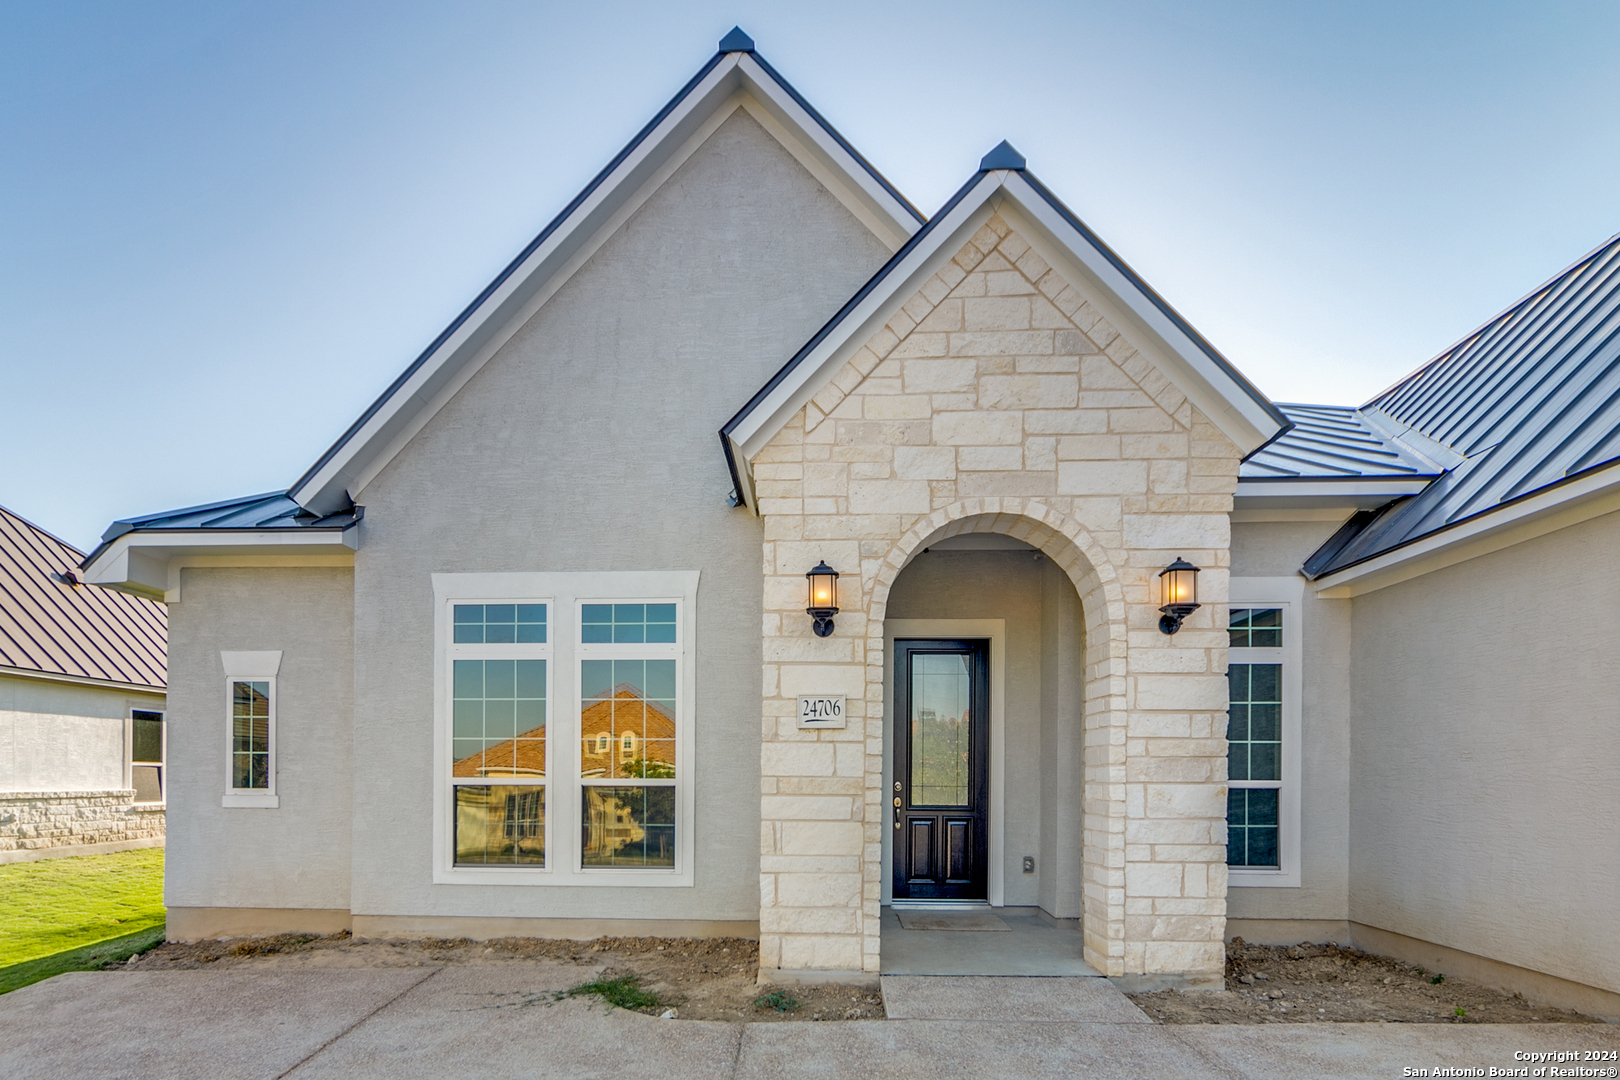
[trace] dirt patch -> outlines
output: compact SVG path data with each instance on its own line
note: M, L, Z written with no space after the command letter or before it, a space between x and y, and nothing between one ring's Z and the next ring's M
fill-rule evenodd
M539 962L578 968L576 985L617 983L651 996L652 1003L627 993L620 1000L640 1003L635 1010L659 1016L672 1009L675 1018L751 1022L806 1021L886 1018L880 991L874 987L828 986L758 987L758 943L744 939L605 938L584 942L515 938L476 942L468 939L356 939L345 933L323 937L293 934L190 943L166 943L122 965L125 970L189 970L207 967L386 967Z
M1592 1017L1527 1002L1523 998L1401 962L1333 944L1302 944L1290 947L1250 945L1237 938L1227 947L1226 991L1162 991L1129 995L1155 1022L1170 1024L1233 1024L1341 1022L1454 1023L1601 1023Z

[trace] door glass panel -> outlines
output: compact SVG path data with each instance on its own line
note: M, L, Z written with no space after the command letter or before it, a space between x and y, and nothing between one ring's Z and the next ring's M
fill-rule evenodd
M912 654L911 661L910 725L911 729L910 768L911 805L944 806L967 806L969 802L969 783L971 748L970 683L969 655L959 654Z

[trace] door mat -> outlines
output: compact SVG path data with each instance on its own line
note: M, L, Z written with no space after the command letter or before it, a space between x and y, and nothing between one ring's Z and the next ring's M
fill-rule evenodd
M1001 919L993 914L981 911L960 913L918 910L902 910L895 913L902 928L908 930L984 932L1010 932L1011 928Z

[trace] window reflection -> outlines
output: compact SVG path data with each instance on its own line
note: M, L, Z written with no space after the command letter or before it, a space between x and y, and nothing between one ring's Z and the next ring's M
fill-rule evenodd
M674 867L675 833L675 788L671 786L593 786L583 788L582 827L583 867L641 867L670 868Z
M458 865L508 865L543 866L545 861L545 787L541 785L508 786L460 785L455 788L455 860Z
M910 722L911 726L910 761L911 801L913 805L944 806L966 806L969 802L969 777L971 742L971 722L969 657L964 654L911 654Z

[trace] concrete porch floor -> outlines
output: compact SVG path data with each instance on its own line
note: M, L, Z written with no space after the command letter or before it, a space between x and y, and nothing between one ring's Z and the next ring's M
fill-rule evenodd
M1055 924L1039 914L1036 908L1004 908L976 909L996 915L1009 929L993 931L935 930L910 930L903 928L894 908L884 908L881 921L881 969L883 975L976 976L1070 976L1101 977L1101 973L1084 961L1081 935L1077 928ZM950 912L932 912L948 921Z

